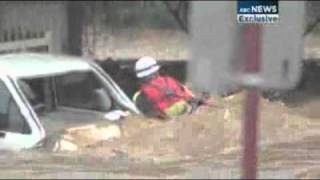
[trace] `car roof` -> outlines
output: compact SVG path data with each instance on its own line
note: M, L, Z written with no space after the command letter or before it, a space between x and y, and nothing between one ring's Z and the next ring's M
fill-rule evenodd
M12 54L0 55L0 74L4 74L10 76L14 76L20 78L43 77L48 75L63 74L68 72L77 71L86 71L90 69L90 64L81 58L71 56L63 55L56 55L40 53L16 53Z

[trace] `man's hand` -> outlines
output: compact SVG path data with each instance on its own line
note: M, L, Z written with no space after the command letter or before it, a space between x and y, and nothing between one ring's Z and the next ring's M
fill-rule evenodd
M202 93L200 98L195 98L198 99L198 106L205 106L219 108L223 108L223 107L216 104L213 98L213 97L210 96L209 93L203 92L205 93Z
M200 101L200 105L214 106L215 106L214 99L210 97L209 99L205 99Z

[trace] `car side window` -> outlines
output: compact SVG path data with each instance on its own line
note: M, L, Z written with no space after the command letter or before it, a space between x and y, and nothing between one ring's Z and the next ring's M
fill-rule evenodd
M0 81L0 130L3 131L18 133L26 134L30 134L31 130L28 124L24 118L21 114L19 108L11 95L11 94L3 82Z
M111 110L113 106L113 100L109 93L102 85L98 78L91 72L75 72L56 77L56 79L59 105L83 109L94 110L103 112L107 112Z

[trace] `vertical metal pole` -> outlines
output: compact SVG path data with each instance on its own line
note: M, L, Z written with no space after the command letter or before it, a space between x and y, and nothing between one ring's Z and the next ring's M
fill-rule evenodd
M256 179L257 163L257 132L259 100L258 91L256 88L250 88L247 93L245 102L244 107L244 120L242 130L243 146L242 173L242 179ZM254 73L259 71L260 63L260 29L259 25L246 25L244 31L244 40L246 64L246 72Z

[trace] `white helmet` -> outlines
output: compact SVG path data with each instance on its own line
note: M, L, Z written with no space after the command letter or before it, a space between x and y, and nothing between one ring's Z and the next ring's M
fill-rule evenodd
M157 63L157 62L154 58L147 56L143 56L145 57L142 57L136 62L135 67L136 75L138 78L142 78L153 74L157 72L160 68L160 67Z

